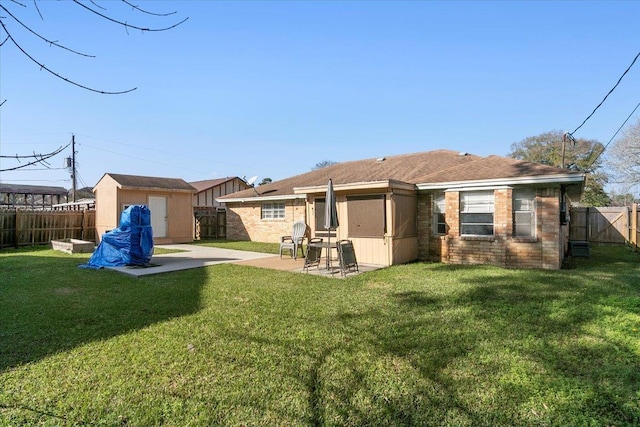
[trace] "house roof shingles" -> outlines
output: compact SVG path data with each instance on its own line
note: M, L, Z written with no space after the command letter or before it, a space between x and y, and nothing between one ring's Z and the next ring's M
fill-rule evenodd
M498 156L483 157L449 150L437 150L427 152L390 156L380 159L369 159L339 163L258 187L241 191L220 198L220 200L267 196L272 197L294 195L294 188L321 186L327 184L330 177L335 185L393 180L416 185L421 184L487 180L531 177L571 175L581 176L582 172L576 172L565 169Z

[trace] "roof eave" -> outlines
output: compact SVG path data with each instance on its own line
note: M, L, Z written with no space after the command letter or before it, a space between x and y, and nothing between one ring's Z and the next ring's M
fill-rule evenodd
M453 181L437 183L427 183L417 184L418 190L437 190L480 187L495 186L524 185L530 185L551 184L555 185L566 184L580 184L584 182L585 178L585 174L556 174L552 175L547 175L490 179L480 180L458 181Z
M306 199L306 195L274 195L272 196L253 196L245 197L223 198L216 198L215 200L218 202L227 204L230 203L260 202L269 201L291 200L302 199Z
M395 180L383 180L379 181L365 181L342 184L334 184L334 192L355 190L384 189L391 188L413 190L417 187L413 184ZM326 192L328 184L322 184L324 185L300 187L294 187L293 190L295 194L313 194Z

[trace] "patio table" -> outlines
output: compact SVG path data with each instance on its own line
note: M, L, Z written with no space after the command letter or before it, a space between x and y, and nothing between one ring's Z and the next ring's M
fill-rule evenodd
M323 248L327 249L326 252L325 259L326 257L326 268L329 272L330 271L332 270L331 261L331 249L337 249L337 242L312 242L314 243L310 243L306 246L310 247Z

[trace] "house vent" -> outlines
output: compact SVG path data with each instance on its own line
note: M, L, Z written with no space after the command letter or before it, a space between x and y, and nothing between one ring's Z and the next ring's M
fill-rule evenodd
M468 155L468 152L459 152L458 156L459 154L459 156L463 156L463 157Z
M382 162L386 160L386 157L379 157L381 158L377 158L376 161L378 162Z

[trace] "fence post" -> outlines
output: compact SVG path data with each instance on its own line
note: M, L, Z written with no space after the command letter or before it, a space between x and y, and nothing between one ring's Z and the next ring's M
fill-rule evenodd
M637 243L637 237L638 229L637 231L638 223L638 212L637 207L638 207L637 203L633 203L632 206L631 230L631 243L634 250L635 251L637 251L638 247Z
M16 211L15 224L15 249L19 248L19 243L20 231L19 233L20 216L19 214L20 210L16 208L15 213Z

